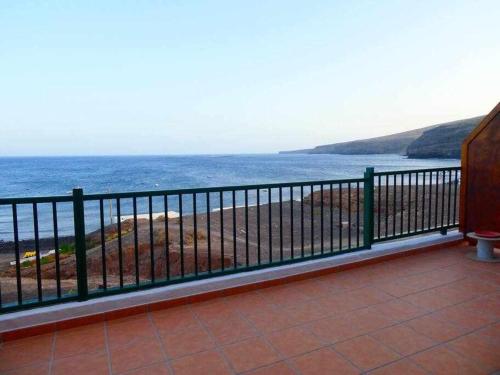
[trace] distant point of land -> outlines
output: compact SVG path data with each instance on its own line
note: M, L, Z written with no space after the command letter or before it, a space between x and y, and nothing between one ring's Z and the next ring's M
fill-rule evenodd
M410 158L460 158L460 148L464 139L483 118L485 116L479 116L471 118L440 124L433 125L413 130L390 135L354 141L322 145L309 149L286 151L282 151L279 153L288 154L343 154L347 155L382 154L393 154L406 155Z

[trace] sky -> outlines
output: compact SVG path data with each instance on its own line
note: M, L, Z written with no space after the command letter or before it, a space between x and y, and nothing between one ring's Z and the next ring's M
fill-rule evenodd
M267 153L389 134L443 122L487 114L500 100L500 4L499 0L485 1L279 1L180 1L172 0L42 1L0 0L0 156L45 155L191 154L236 153Z

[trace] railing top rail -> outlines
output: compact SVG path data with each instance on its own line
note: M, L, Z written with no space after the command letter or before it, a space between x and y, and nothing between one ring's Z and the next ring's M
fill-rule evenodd
M73 199L71 195L65 196L48 196L32 197L28 197L0 198L0 205L24 204L43 203L50 203L57 202L55 203L65 202L71 202Z
M320 180L296 182L243 185L199 188L189 188L165 190L142 191L138 192L105 193L101 194L84 194L84 200L110 199L121 198L146 197L153 196L175 195L184 194L207 193L233 191L239 191L263 189L297 187L304 186L338 184L363 182L364 178L356 178L352 179Z
M432 172L447 171L451 170L452 171L457 170L457 171L461 170L461 169L460 165L456 167L443 167L435 168L413 169L404 170L392 171L385 171L375 172L374 175L377 176L388 175L414 173Z

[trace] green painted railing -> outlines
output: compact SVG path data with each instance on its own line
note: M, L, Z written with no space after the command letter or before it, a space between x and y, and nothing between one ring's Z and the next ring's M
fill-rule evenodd
M7 244L14 258L13 265L0 269L0 309L2 313L67 301L74 301L234 273L281 265L371 248L373 243L438 231L443 234L458 225L458 196L460 167L377 172L368 167L362 178L171 190L98 194L84 194L82 189L74 189L72 196L0 199L0 208L10 208L13 240ZM34 237L31 241L34 245L35 260L26 261L21 258L24 244L19 235L19 207L30 208ZM44 254L39 233L39 208L51 209L53 255ZM58 227L61 205L72 205L73 235L61 237ZM168 219L169 210L175 210L179 215ZM108 206L110 211L109 224L105 219Z

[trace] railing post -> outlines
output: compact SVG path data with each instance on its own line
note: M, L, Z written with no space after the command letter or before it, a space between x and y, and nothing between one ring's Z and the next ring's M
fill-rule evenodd
M75 240L75 250L76 264L77 278L78 296L80 301L88 300L88 285L87 274L86 255L85 232L84 210L83 191L80 187L73 189L73 210L74 218Z
M363 226L364 244L364 248L370 249L373 241L374 233L374 167L368 167L364 173L364 222Z

